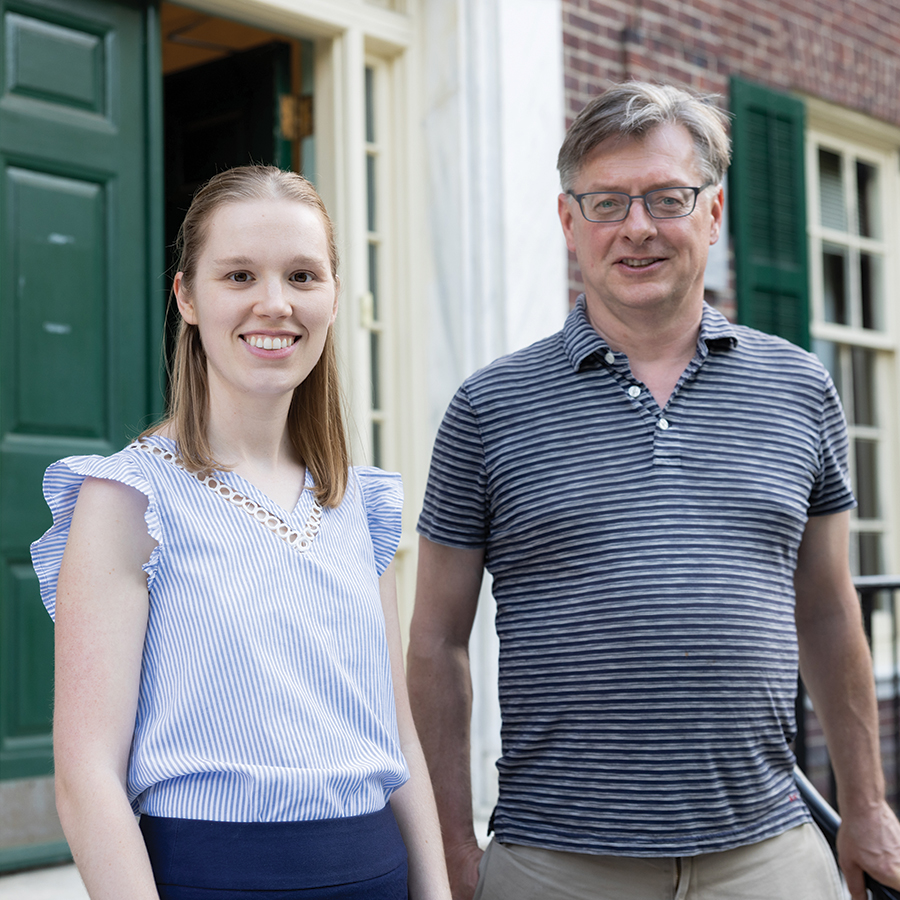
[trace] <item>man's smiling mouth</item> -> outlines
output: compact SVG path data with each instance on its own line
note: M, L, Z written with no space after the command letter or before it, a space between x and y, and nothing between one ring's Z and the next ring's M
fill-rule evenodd
M629 267L636 268L641 268L646 267L662 260L662 258L622 258L620 263Z

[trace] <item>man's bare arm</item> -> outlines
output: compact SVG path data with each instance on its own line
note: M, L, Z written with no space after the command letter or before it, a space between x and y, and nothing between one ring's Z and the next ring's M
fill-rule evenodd
M854 900L865 900L863 869L887 885L900 889L900 824L886 803L879 745L878 717L870 655L863 630L860 607L848 566L849 513L810 518L801 544L795 576L797 629L799 642L801 674L823 728L836 779L839 809L843 821L838 836L839 859Z
M450 548L420 537L416 600L411 626L407 668L410 699L417 729L430 772L442 828L443 839L454 900L471 900L477 883L480 852L474 833L470 767L470 726L472 694L468 649L483 573L484 551Z

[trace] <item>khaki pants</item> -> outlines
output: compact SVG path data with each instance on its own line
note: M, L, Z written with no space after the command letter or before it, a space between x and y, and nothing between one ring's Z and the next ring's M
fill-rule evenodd
M733 850L683 858L646 858L612 857L554 851L519 845L505 845L493 840L482 860L479 883L473 900L845 900L848 896L827 841L814 825L805 824L771 839Z

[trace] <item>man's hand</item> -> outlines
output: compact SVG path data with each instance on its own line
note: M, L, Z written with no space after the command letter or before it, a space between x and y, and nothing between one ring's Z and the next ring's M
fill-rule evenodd
M445 846L445 853L453 900L472 900L479 878L479 863L484 853L474 841L453 847Z
M861 812L842 813L842 823L837 835L837 844L839 861L853 900L867 900L863 871L885 885L900 890L900 823L885 801L874 807Z

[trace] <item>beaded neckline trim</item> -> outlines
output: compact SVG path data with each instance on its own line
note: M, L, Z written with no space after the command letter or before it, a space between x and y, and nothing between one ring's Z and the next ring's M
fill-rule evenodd
M134 446L160 459L192 476L211 490L219 497L237 507L301 554L308 551L319 531L323 512L318 500L314 500L312 508L302 531L298 531L292 528L280 518L244 495L235 490L213 475L202 476L186 469L176 454L157 446L152 445L142 440L134 441Z

